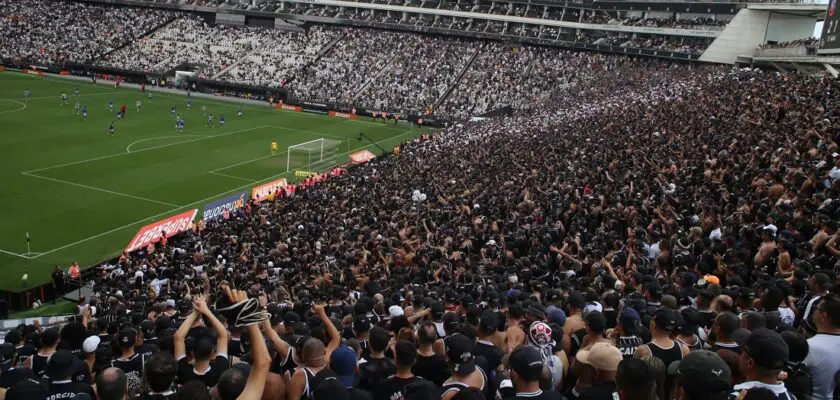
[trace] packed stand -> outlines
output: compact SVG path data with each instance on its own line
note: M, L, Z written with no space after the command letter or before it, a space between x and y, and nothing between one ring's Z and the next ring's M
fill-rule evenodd
M80 317L58 329L24 325L8 333L0 350L0 382L7 400L155 398L287 399L560 399L564 396L580 399L833 399L840 374L840 295L837 284L840 231L839 82L828 75L785 74L711 66L691 66L581 53L579 61L591 70L571 91L555 91L543 103L510 117L454 126L402 145L398 156L381 157L276 201L250 204L214 222L199 222L192 231L101 266L92 298L82 300Z
M819 40L814 38L807 38L784 42L777 42L767 43L760 46L761 49L776 49L783 48L806 47L814 47L819 44Z
M5 59L51 65L59 65L70 62L77 63L88 63L138 38L175 17L175 13L156 9L144 8L122 8L104 7L77 2L36 0L24 1L0 0L0 59Z
M282 87L308 64L315 60L316 55L327 45L341 36L341 31L337 29L332 29L316 26L303 33L278 31L272 30L266 31L266 37L262 39L265 44L261 50L248 56L237 65L219 78L222 80L251 85L275 87Z
M669 28L684 29L721 29L731 21L725 19L703 18L685 18L681 19L671 18L616 18L608 15L598 14L585 16L580 22L595 24L604 24L628 26Z
M422 36L406 33L348 28L344 30L344 37L316 62L304 69L295 79L292 85L293 92L298 98L344 103L351 103L359 89L367 82L375 77L394 57L411 55L422 43Z
M187 50L177 54L160 65L161 70L168 70L182 64L188 63L202 66L199 77L208 79L213 77L253 50L261 47L265 39L270 35L267 30L262 28L238 27L216 25L206 40L197 43Z
M191 16L184 16L161 28L148 37L138 40L108 55L97 64L101 65L130 70L156 72L161 72L165 70L165 62L171 59L178 54L189 52L199 43L206 39L213 33L214 29L200 18Z
M423 112L431 107L446 94L470 59L481 47L474 41L450 38L427 37L412 35L414 44L412 50L400 52L395 61L380 75L369 83L366 89L356 97L356 101L363 106L375 110L390 110L402 112Z

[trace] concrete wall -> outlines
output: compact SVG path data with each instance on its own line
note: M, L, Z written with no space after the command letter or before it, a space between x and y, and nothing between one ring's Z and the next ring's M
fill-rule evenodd
M764 43L765 36L770 18L770 12L750 9L741 9L733 19L700 57L700 61L731 64L735 62L736 58L740 55L754 55L760 45Z

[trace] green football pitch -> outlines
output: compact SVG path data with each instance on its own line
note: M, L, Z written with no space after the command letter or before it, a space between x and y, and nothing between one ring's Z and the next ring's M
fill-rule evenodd
M293 183L295 169L287 173L286 150L289 146L326 138L342 148L328 163L335 165L346 163L351 153L365 148L378 155L380 151L368 141L357 141L359 131L386 149L425 132L406 123L395 125L276 110L267 106L245 105L242 118L236 116L241 104L192 96L192 111L186 111L187 95L154 93L151 101L137 89L117 89L110 83L91 84L57 78L43 78L11 72L0 72L0 202L4 211L0 221L0 289L22 290L21 275L27 273L29 287L46 282L55 264L66 268L73 260L88 268L120 253L141 226L196 207L201 215L204 205L223 196L249 191L253 186L282 177ZM126 118L114 122L116 134L109 137L109 125L115 119L107 104L127 105ZM178 133L168 108L174 105L187 124L184 132ZM216 127L206 127L201 107L216 116ZM87 121L73 111L76 101L90 110ZM277 141L280 155L270 157L270 142ZM219 114L226 116L227 128L218 127ZM61 106L61 93L68 94L69 104ZM24 101L24 89L31 89L31 99ZM135 112L135 101L142 100L141 112ZM77 98L73 92L77 85L81 92Z

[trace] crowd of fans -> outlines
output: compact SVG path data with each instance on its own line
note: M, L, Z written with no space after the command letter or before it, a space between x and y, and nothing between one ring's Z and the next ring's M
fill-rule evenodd
M126 9L100 6L77 2L34 0L28 1L0 0L0 59L10 59L42 64L87 63L97 59L111 51L135 40L175 17L175 13L158 9L130 8Z
M800 39L791 41L781 42L769 42L765 44L760 46L761 49L776 49L783 48L806 47L814 47L819 44L819 40L814 38L808 38L806 39Z
M683 18L679 19L673 18L615 18L609 15L595 14L583 18L580 22L599 24L605 24L629 26L652 27L684 29L706 29L717 28L721 29L731 21L725 19L703 18Z
M180 17L167 25L155 31L152 35L140 39L108 55L97 64L130 70L160 72L164 70L164 63L171 59L178 54L191 51L196 45L210 36L213 31L212 27L198 17Z
M834 399L840 365L840 298L838 278L840 195L840 83L830 76L672 64L582 53L576 63L589 72L574 82L574 90L554 92L513 116L454 126L402 145L399 154L380 158L270 202L252 202L214 222L199 222L193 230L101 266L92 297L82 299L80 317L59 329L24 325L7 334L0 350L0 384L7 400L68 398L114 400L137 396L147 399L561 399Z

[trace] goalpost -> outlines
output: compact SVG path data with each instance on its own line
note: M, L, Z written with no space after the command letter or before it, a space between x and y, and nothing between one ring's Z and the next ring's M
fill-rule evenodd
M288 147L287 152L287 167L286 172L296 169L312 172L316 172L336 164L337 158L342 153L344 141L320 138L315 140L294 145Z

